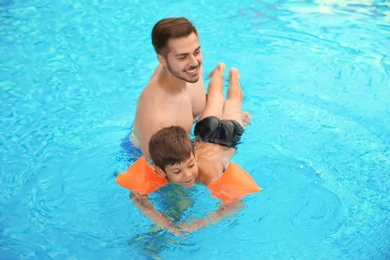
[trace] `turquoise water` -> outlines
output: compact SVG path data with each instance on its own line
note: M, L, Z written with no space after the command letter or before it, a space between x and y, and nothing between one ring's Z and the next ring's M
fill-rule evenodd
M290 259L390 259L390 151L390 4L383 1L358 0L338 1L150 1L146 4L137 1L21 1L0 0L0 55L1 123L0 136L2 151L0 183L0 259ZM176 237L165 231L151 231L152 224L128 200L128 192L114 183L115 173L123 171L134 158L122 150L121 140L127 135L134 116L136 100L157 63L150 41L150 29L160 18L185 15L197 26L204 58L204 70L208 73L220 60L239 69L245 97L243 107L252 114L252 120L233 160L247 170L262 188L261 192L245 197L243 209L222 221L183 237ZM190 207L177 219L184 221L194 216L203 216L216 207L216 202L203 187L195 187L187 191L179 191L188 197ZM166 213L177 214L176 209L163 207L169 204L169 198L161 191L152 196L153 203Z

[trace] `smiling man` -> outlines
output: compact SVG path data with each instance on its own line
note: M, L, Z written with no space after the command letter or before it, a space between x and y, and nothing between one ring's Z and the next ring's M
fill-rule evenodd
M175 125L181 126L189 133L196 118L203 110L205 106L206 98L205 90L202 75L202 56L196 28L185 18L166 18L158 22L154 27L152 31L152 43L156 52L159 63L150 80L140 95L138 100L130 141L136 146L140 148L144 156L150 158L148 144L150 139L153 134L164 127Z

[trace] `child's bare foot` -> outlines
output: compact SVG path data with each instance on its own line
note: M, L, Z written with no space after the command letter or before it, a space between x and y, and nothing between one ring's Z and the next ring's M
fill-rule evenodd
M212 78L215 75L222 77L223 77L223 73L226 66L224 63L220 62L220 64L219 62L213 71L212 71L208 74L208 78Z
M247 128L245 127L250 123L251 119L251 115L247 112L245 112L243 111L241 116L242 118L243 128Z
M240 77L240 76L237 69L235 68L231 68L229 72L229 75L228 80L230 84L232 81L237 82L238 82L238 81Z

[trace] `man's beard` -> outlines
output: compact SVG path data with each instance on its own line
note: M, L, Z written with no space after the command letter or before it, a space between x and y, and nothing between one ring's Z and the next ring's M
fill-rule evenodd
M176 77L189 83L195 83L200 80L199 79L200 77L198 73L198 78L186 78L180 75L180 73L174 70L173 69L170 65L168 61L167 63L167 67L170 73ZM199 70L201 66L201 62L198 62L198 65L196 66L198 69ZM189 69L193 68L195 67L192 67ZM197 72L199 73L199 71ZM184 71L183 73L185 73Z

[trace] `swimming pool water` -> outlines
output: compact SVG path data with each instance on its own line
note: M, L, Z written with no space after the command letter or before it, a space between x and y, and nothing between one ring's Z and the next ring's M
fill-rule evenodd
M1 126L0 133L2 152L0 184L0 259L319 259L388 259L390 255L390 203L389 199L390 149L390 5L385 1L360 0L330 1L149 1L145 3L134 1L24 1L1 0L0 5L0 64ZM239 69L244 96L243 107L252 114L252 120L233 160L251 174L263 191L244 198L244 208L226 219L183 237L176 237L164 231L154 231L151 223L129 201L128 192L115 184L115 174L125 169L135 158L122 150L121 141L127 135L132 122L137 98L157 63L150 39L151 27L163 17L185 16L197 26L203 53L205 76L220 60ZM177 214L176 208L167 208L171 196L188 196L189 210L175 217L181 221L205 215L216 207L216 202L202 186L186 190L158 192L152 196L153 203L167 213Z

